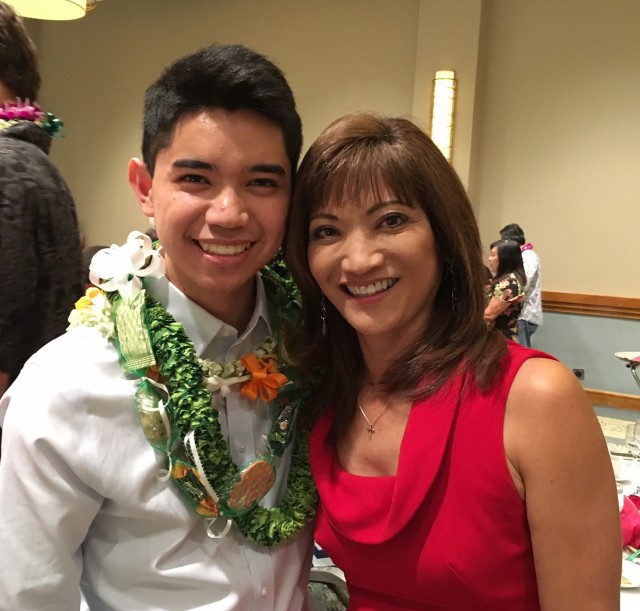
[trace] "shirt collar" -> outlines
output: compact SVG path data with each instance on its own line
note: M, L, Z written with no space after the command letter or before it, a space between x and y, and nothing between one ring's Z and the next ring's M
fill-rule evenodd
M165 277L160 278L148 277L144 283L146 288L154 299L158 300L176 320L182 324L187 335L193 343L197 355L201 356L204 351L214 340L219 338L223 340L237 334L237 330L217 318L195 303ZM239 339L245 338L251 334L262 324L266 330L265 335L271 333L271 326L269 318L267 299L262 279L258 273L256 279L256 301L252 315L246 328Z

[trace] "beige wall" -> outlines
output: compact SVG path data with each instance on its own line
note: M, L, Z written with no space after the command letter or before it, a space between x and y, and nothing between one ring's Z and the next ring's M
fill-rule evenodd
M89 243L102 243L123 240L130 228L145 228L148 222L137 210L134 198L125 178L128 158L139 154L141 112L143 92L165 66L179 56L212 42L242 43L270 56L285 71L294 90L305 127L305 144L309 144L330 121L347 112L363 108L396 114L408 114L412 105L418 1L407 0L397 3L384 0L315 1L311 0L246 0L213 2L206 0L103 0L94 12L75 22L45 23L39 39L46 81L42 100L66 122L66 140L55 143L53 157L67 178L78 204L82 224Z
M455 70L457 82L455 116L454 142L452 164L466 187L468 183L471 158L477 68L482 0L422 0L420 4L419 23L414 91L413 114L416 122L428 131L431 111L433 79L437 70Z
M520 223L543 259L543 288L550 290L640 297L640 274L637 266L640 224L640 2L635 0L485 0L483 7L472 173L470 192L477 205L481 232L486 245L496 238L498 229L510 222Z
M94 13L76 22L38 24L36 35L43 61L45 84L41 101L66 122L66 139L55 143L53 157L69 181L78 203L82 223L90 243L122 241L129 229L147 227L126 182L126 161L139 151L142 92L174 58L212 41L244 43L270 56L284 69L295 91L304 124L307 145L327 123L343 113L361 108L414 117L424 127L428 119L429 86L435 69L455 69L459 79L458 116L454 149L454 165L469 188L485 244L496 238L499 227L511 221L520 223L544 260L544 289L619 295L640 296L634 254L640 220L640 120L637 109L640 96L640 3L636 0L425 0L139 0L103 0Z

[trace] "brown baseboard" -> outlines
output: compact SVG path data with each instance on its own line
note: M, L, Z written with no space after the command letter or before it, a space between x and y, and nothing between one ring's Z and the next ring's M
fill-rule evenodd
M640 411L640 396L594 389L585 388L585 392L594 406L610 407L620 409L636 411Z
M547 291L542 291L542 303L544 312L552 312L616 318L640 320L640 298L582 294Z

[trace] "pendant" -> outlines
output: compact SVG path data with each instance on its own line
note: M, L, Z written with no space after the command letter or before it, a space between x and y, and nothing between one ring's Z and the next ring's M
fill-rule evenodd
M372 440L372 436L374 432L375 434L375 429L373 425L371 424L370 423L367 427L367 431L369 435L369 440Z
M272 451L274 456L281 457L292 439L292 433L295 429L295 425L298 411L299 399L294 402L289 402L281 406L276 402L280 410L275 423L268 435L268 448Z
M265 458L258 458L246 467L239 473L231 487L230 491L226 500L226 504L230 510L243 513L253 507L272 487L276 479L275 469L272 463Z

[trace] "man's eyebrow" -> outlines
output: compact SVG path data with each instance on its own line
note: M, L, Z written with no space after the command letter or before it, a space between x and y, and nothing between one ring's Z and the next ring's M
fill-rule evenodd
M174 161L171 165L172 168L179 169L194 169L211 170L215 168L212 164L196 159L186 158L184 159L178 159Z
M196 159L188 158L176 159L171 165L172 168L177 169L190 169L213 170L217 169L217 165ZM247 172L254 172L272 174L285 177L287 173L285 169L281 164L257 164L247 168Z
M276 174L280 176L286 176L286 170L282 165L278 164L257 164L249 167L249 172L260 172L265 173Z

